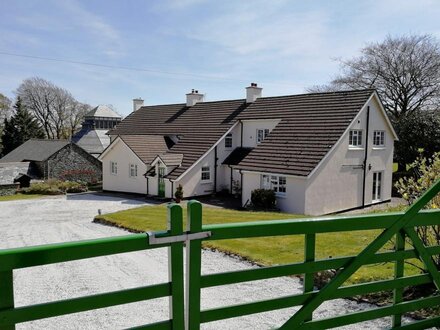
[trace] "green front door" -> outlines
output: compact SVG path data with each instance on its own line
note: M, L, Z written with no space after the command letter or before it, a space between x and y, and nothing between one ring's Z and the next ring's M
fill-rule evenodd
M165 168L163 167L159 167L158 184L158 196L161 197L165 197L165 182L164 178L165 172Z

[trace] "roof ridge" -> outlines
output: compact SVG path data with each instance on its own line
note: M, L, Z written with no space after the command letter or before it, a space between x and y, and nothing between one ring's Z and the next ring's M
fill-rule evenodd
M256 100L261 99L279 98L288 97L301 96L305 96L326 95L342 94L346 93L365 92L369 91L373 92L377 90L373 88L367 88L365 89L360 89L342 90L338 91L322 92L302 93L298 94L282 95L274 96L261 97Z

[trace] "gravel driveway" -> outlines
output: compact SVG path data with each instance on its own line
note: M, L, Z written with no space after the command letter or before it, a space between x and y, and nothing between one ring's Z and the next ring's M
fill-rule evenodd
M148 251L137 252L31 268L14 271L15 303L19 306L118 290L167 281L168 262L166 248ZM6 202L0 202L0 248L6 248L123 235L128 233L119 229L91 223L99 208L104 213L136 207L144 203L140 201L95 194L81 195ZM26 323L17 326L18 329L120 329L158 321L168 318L168 299L164 298L151 301L136 303ZM301 285L297 279L287 278L251 282L217 288L203 289L202 294L202 309L270 298L301 292ZM291 308L202 325L204 329L268 329L279 326L292 315L295 308ZM211 251L203 251L203 273L208 273L256 267L246 262ZM323 317L372 308L370 305L339 299L324 304L314 313L314 317ZM388 318L347 327L345 329L377 329L391 326Z

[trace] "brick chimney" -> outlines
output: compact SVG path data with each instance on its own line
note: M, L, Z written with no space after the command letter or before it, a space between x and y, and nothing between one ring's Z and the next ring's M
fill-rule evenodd
M137 111L140 108L144 105L144 101L141 97L133 99L133 112Z
M257 87L257 83L250 83L252 84L248 87L246 87L246 102L248 103L252 103L256 101L256 99L261 97L262 95L262 89L261 87Z
M204 100L204 94L199 94L198 90L196 90L192 89L191 93L186 94L187 98L187 106L190 107L196 104L196 103L203 102Z

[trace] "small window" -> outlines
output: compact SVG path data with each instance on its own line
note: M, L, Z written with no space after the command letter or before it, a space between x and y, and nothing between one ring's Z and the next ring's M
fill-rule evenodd
M110 164L110 171L112 175L117 175L117 162L115 162L111 161Z
M135 164L130 164L129 167L129 176L132 177L137 177L137 172L138 166Z
M232 134L230 133L226 135L225 140L225 148L232 148L233 142L232 138Z
M269 134L269 129L257 129L257 144L261 143Z
M204 181L210 181L210 167L208 166L203 166L201 170L201 180Z
M385 131L374 131L373 140L373 145L375 146L379 146L383 147L385 144Z
M349 146L352 147L362 147L362 130L350 130L349 135Z
M261 188L264 189L271 189L279 196L284 196L286 192L286 189L287 181L285 176L267 175L262 175L261 180Z

